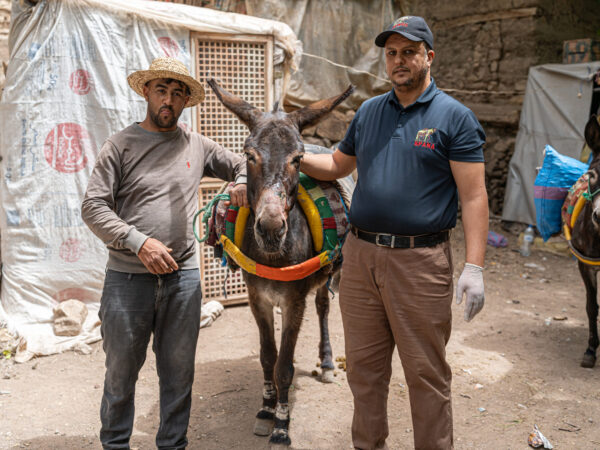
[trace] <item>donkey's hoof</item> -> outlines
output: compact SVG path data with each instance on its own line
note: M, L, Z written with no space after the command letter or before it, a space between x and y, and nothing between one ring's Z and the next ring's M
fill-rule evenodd
M596 362L596 358L595 354L589 351L586 351L581 362L581 367L588 368L592 368L594 367Z
M275 428L272 433L270 438L269 443L271 449L281 449L286 448L291 445L291 440L289 437L288 430L280 428Z
M333 383L334 381L334 370L332 369L322 369L321 377L321 381L324 383Z
M256 418L254 426L254 434L260 436L268 436L271 434L273 425L273 419L266 419Z

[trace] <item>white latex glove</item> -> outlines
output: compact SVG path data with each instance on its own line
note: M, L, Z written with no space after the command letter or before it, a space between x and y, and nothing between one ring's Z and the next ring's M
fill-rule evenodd
M469 263L465 263L463 271L458 281L456 293L456 303L460 304L463 298L463 294L466 294L466 301L464 313L464 318L468 323L474 316L480 312L484 305L484 297L483 268L479 266Z

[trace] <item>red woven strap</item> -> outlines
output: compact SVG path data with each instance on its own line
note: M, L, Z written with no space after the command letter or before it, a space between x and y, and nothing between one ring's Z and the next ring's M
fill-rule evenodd
M331 217L327 218L322 218L323 229L336 229L336 222L334 217Z
M235 223L237 217L238 211L230 208L227 213L225 219L226 221L231 223Z

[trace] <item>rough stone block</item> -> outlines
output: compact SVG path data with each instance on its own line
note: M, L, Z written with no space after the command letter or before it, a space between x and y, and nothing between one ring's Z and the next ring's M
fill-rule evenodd
M332 142L325 138L320 138L312 136L308 136L303 138L303 142L307 144L312 144L321 146L326 147L330 147L331 143Z
M325 138L333 142L341 141L345 135L348 125L346 117L340 113L334 112L330 114L317 125L317 135L323 138Z
M62 302L54 308L54 333L58 336L75 336L80 334L83 324L87 316L88 312L87 306L81 301L75 299L71 299Z

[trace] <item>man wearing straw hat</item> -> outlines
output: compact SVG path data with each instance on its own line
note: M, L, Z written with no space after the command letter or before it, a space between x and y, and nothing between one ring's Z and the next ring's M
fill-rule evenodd
M240 206L247 206L245 163L243 158L197 133L185 131L176 124L184 108L199 104L204 98L204 89L180 61L170 58L156 58L148 70L133 72L128 78L130 87L147 100L147 113L143 122L133 124L107 139L98 156L82 205L82 218L93 232L108 246L109 254L99 314L106 358L104 393L101 404L101 441L104 449L128 449L133 426L135 382L145 359L150 336L154 334L152 347L155 354L160 387L160 424L155 443L159 449L184 449L187 444L186 434L189 421L196 346L200 324L201 288L191 221L197 207L199 182L204 174L237 183L231 191L231 203Z

